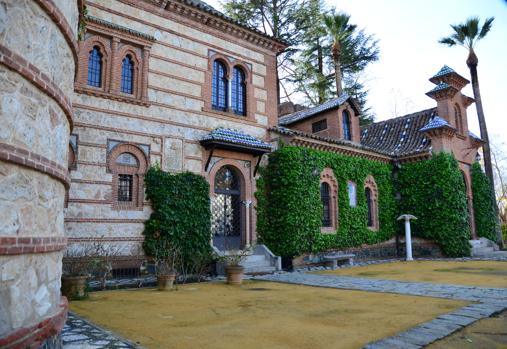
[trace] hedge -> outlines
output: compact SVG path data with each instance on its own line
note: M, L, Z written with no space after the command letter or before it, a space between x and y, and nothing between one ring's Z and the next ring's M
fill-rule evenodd
M495 203L495 197L491 190L489 179L483 171L479 163L477 162L472 165L471 175L474 211L476 231L478 236L487 238L496 242L497 239L496 234Z
M407 164L402 164L397 177L396 185L401 195L400 208L401 212L415 215L418 219L412 222L412 231L417 236L434 240L440 245L444 254L450 257L465 256L470 255L470 246L468 241L470 237L469 218L464 179L457 162L451 154L441 153L433 155L431 159Z
M396 229L396 205L391 177L392 166L382 162L293 146L282 146L270 155L268 165L261 170L261 177L257 182L257 226L259 242L266 244L275 254L291 258L306 252L312 252L370 244L387 240L395 235ZM320 197L320 174L325 167L331 168L338 183L338 206L339 222L336 234L321 234L322 203ZM380 231L373 231L367 228L367 208L364 187L363 185L368 175L372 175L376 182L379 195L378 204ZM349 207L347 181L354 181L357 186L357 207Z

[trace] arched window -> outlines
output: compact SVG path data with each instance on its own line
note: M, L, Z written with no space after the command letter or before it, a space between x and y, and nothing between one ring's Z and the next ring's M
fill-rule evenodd
M213 61L212 82L212 108L217 110L226 111L227 109L228 93L228 89L227 72L225 64L218 60Z
M113 178L112 197L113 195L113 208L120 209L142 209L143 203L143 195L144 191L143 187L144 179L144 175L147 169L147 158L144 152L134 144L118 144L111 152L108 156L108 169L112 172Z
M458 133L463 134L463 122L461 114L461 110L458 104L455 104L454 108L455 120L456 130L457 128Z
M342 114L342 122L343 134L343 138L346 140L350 140L352 139L351 135L351 131L350 116L348 112L349 111L344 110Z
M323 182L320 187L320 191L321 199L323 207L322 223L322 227L331 227L332 225L331 214L331 203L330 188L328 183Z
M133 94L134 78L134 64L131 56L127 55L123 60L122 62L121 81L121 92L131 94Z
M371 175L366 178L364 186L365 194L365 198L367 210L367 227L372 230L379 230L378 209L378 191L376 183L373 177Z
M102 55L98 46L94 46L92 50L91 50L89 54L88 65L88 85L95 87L101 87L102 83Z
M245 74L241 68L235 67L233 69L233 76L231 88L231 99L232 109L235 114L242 115L246 115L246 93Z

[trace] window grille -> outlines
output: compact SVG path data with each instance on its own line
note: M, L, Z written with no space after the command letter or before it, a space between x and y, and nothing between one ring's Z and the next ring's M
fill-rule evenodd
M129 94L133 94L133 90L134 78L133 79L134 66L133 61L130 55L128 55L123 59L122 63L121 86L121 92Z
M226 66L221 62L216 59L213 63L212 82L212 108L218 110L225 111L227 110L228 90L228 83L226 75Z
M327 119L323 119L323 120L318 121L312 124L312 133L314 133L327 129Z
M368 227L374 227L373 210L372 193L370 188L366 187L368 188L365 188L365 192L367 207L367 221Z
M133 198L132 192L133 186L133 175L120 174L119 176L118 185L118 201L123 202L131 202Z
M343 111L342 117L343 137L346 140L351 140L351 136L350 117L348 111Z
M330 192L330 188L328 184L326 183L321 183L320 191L322 204L323 206L322 226L325 227L330 227L332 226L331 217Z
M99 48L95 45L89 55L88 66L88 85L95 87L101 87L102 67L102 55Z
M245 74L240 68L236 67L233 70L233 77L231 89L232 108L235 114L240 115L246 115L246 95Z

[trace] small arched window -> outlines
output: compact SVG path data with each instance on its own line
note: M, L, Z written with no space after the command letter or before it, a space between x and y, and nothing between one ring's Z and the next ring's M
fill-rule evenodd
M102 54L98 46L94 46L92 50L91 50L89 54L88 65L88 82L87 82L89 86L97 87L101 87L102 83Z
M233 76L231 88L231 99L232 109L235 114L242 115L246 115L246 93L245 74L242 69L238 67L234 67L233 72Z
M461 110L458 104L455 104L454 108L455 120L456 130L457 128L458 133L463 134L463 122L461 114Z
M365 197L367 212L367 227L371 230L377 231L379 229L378 206L378 191L376 183L373 177L371 175L366 178L364 186L365 193Z
M218 60L213 61L212 82L212 108L216 110L227 111L228 91L227 70L225 64Z
M342 114L342 122L343 134L343 138L346 140L350 140L352 139L351 135L351 131L350 116L348 112L349 111L344 110Z
M121 81L121 92L129 94L133 94L134 78L134 64L131 56L127 55L123 60L122 62Z
M374 221L373 204L372 199L373 201L371 189L368 186L365 190L365 194L367 207L367 223L368 227L373 227L374 225Z
M323 207L322 226L325 227L331 227L332 225L331 214L331 207L330 198L331 200L330 192L330 188L328 183L322 182L324 183L321 183L320 191L321 199Z

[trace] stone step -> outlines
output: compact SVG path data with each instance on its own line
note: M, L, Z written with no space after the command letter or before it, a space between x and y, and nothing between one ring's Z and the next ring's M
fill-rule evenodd
M242 266L247 267L253 267L260 266L258 267L267 266L271 266L271 265L270 261L264 260L265 261L250 262L246 262L244 261L240 263Z
M495 252L495 249L492 247L475 247L477 248L473 248L471 252L472 256L483 256L491 254L491 253Z
M266 260L266 257L263 255L249 255L245 260L245 261L250 262L255 262L259 261L260 262Z
M245 270L244 272L249 274L254 273L272 273L276 271L276 267L272 266L264 266L262 267L253 267L245 268Z

